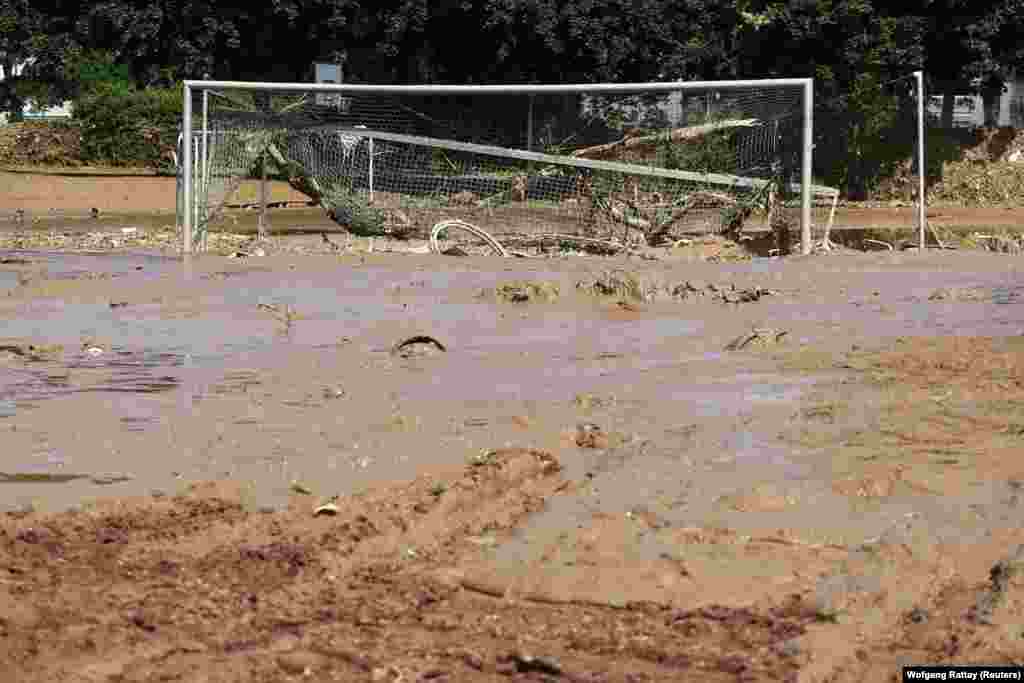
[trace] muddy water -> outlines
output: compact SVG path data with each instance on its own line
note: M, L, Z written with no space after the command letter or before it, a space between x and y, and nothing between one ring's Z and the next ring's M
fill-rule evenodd
M24 254L55 280L105 273L92 297L15 300L15 312L0 321L0 337L66 346L61 362L11 360L0 366L0 429L6 430L2 472L52 476L62 484L23 480L0 489L7 504L67 505L95 495L172 491L191 480L227 476L253 482L255 504L272 508L286 499L291 481L317 482L317 494L346 494L384 479L403 479L433 465L458 465L482 449L518 442L557 450L574 476L590 473L606 492L598 506L624 510L638 501L680 494L699 471L702 482L681 508L678 523L723 513L715 507L716 495L760 479L798 484L815 470L815 453L794 453L775 438L806 391L823 377L783 375L764 354L724 354L725 342L755 325L789 329L793 340L839 351L886 336L944 334L1020 334L1024 329L1020 281L1013 268L960 267L943 254L926 261L887 255L834 260L762 260L730 265L656 263L651 277L757 283L780 290L779 296L736 307L663 301L626 313L573 293L575 280L607 262L567 262L425 261L396 255L370 263L291 259L243 265L207 258L189 264L141 255ZM517 278L558 282L564 297L552 304L506 305L480 293ZM564 433L583 419L626 439L616 453L596 454L576 449ZM403 359L389 353L396 340L427 333L446 344L448 353ZM942 288L988 288L992 297L978 302L929 301L930 293ZM573 400L582 395L605 397L607 407L584 411ZM0 280L13 293L18 272L0 268ZM296 313L290 325L260 304ZM819 504L841 510L844 502L827 496ZM112 481L100 475L112 472L131 476Z

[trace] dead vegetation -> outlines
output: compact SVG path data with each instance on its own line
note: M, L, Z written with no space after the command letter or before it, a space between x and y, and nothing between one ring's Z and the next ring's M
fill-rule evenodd
M621 269L609 269L577 282L576 289L597 297L612 298L642 302L650 300L655 296L658 289L658 285L648 282L644 282L637 274Z
M18 167L29 166L58 167L78 167L84 164L81 155L81 131L77 125L65 122L37 122L30 121L4 125L0 125L0 166Z
M964 206L1019 205L1024 194L1024 162L994 162L980 163L972 161L947 162L943 168L942 181L933 187L930 192L930 199L951 202Z
M514 281L498 285L494 290L494 295L497 300L508 303L548 303L558 300L560 293L560 288L558 282L532 281Z

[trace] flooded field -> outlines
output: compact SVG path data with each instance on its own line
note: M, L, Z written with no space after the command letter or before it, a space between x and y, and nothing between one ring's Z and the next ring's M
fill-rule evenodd
M658 681L707 677L713 680L894 680L900 663L1024 660L1018 579L989 579L992 566L1017 567L1024 463L1024 285L1018 256L971 252L881 252L708 263L669 254L656 260L587 257L510 259L382 253L189 258L117 251L92 255L21 250L0 252L0 531L0 657L19 681L238 680L495 680Z

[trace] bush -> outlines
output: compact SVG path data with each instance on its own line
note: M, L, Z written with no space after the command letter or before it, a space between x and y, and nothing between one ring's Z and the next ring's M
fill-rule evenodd
M73 114L82 126L82 156L86 163L119 166L141 166L173 174L173 158L182 111L181 92L178 88L148 88L139 90L121 79L93 83L74 103Z

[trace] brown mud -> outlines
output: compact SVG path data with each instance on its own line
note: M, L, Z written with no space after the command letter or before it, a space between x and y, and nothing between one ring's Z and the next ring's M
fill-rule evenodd
M174 258L113 251L94 255L25 251L0 252L0 531L0 664L16 681L652 681L898 680L902 663L1018 663L1024 658L1021 500L1024 477L1024 289L1018 256L977 252L854 253L713 263L667 249L660 259L594 258L510 259L381 253ZM419 335L440 342L402 344Z

